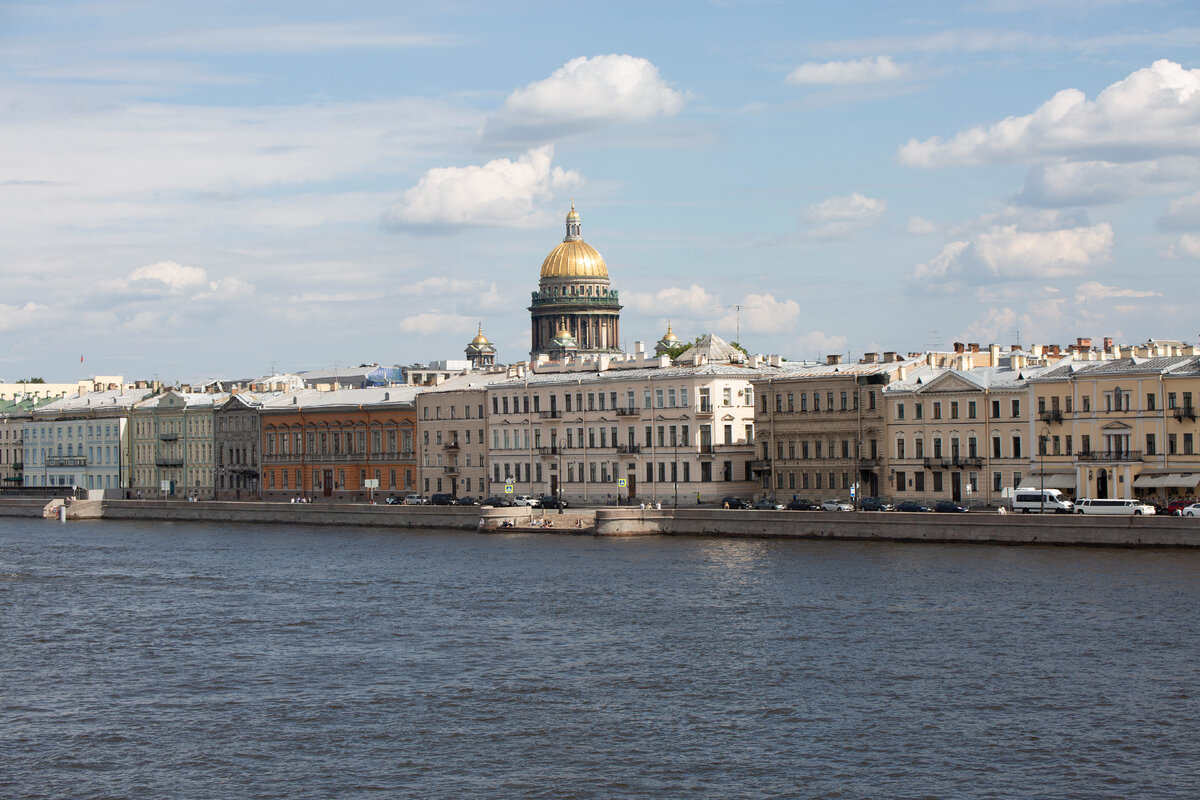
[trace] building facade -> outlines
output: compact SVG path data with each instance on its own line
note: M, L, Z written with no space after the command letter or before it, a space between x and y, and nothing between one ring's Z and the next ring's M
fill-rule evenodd
M323 501L369 501L388 494L416 490L417 477L415 451L416 425L415 398L419 391L415 386L327 391L309 390L288 394L263 402L261 409L263 468L262 496L268 500L305 499Z
M487 385L506 379L506 372L470 373L450 379L421 393L417 398L419 469L419 489L426 494L443 493L459 497L485 497L487 490L487 445L486 432L488 424Z
M798 497L815 501L892 494L888 480L884 388L899 376L922 362L915 360L895 360L891 353L885 363L873 359L855 364L841 364L839 356L830 356L825 365L788 367L777 375L765 376L754 381L755 392L759 400L756 421L759 432L759 451L754 466L762 492L777 498Z
M134 389L127 392L112 389L65 397L35 409L32 420L25 425L23 432L24 457L23 474L24 486L72 486L105 493L108 497L120 497L130 485L132 475L131 448L129 420L132 408L151 392L147 389Z
M172 389L138 403L131 413L133 468L132 489L136 496L148 499L214 499L214 409L227 399L228 395L187 392Z
M667 357L647 358L638 344L638 352L625 359L595 362L587 360L538 365L537 371L517 371L510 378L487 387L487 494L502 495L511 484L514 494L562 496L570 502L605 504L637 502L690 505L719 502L726 495L751 496L756 486L751 465L755 457L754 379L766 364L718 364L672 365Z
M569 340L579 354L617 354L621 352L619 321L621 307L616 290L611 289L607 266L601 255L582 239L580 218L573 205L566 219L566 234L563 241L549 253L542 264L538 290L533 293L530 307L532 339L531 360L536 361L539 356L557 358L562 354L561 342Z
M1200 436L1196 408L1200 400L1200 361L1189 347L1187 355L1165 354L1161 348L1145 347L1097 361L1073 361L1032 380L1033 417L1028 434L1037 442L1028 485L1058 488L1076 498L1141 498L1164 500L1195 496L1200 485Z
M229 396L226 400L214 409L214 495L219 500L261 499L261 450L262 442L261 409L263 403L282 396L282 392L259 393L239 392Z

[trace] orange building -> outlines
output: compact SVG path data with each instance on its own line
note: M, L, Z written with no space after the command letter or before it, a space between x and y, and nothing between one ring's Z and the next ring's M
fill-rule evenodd
M415 432L417 387L394 387L326 391L308 390L285 394L262 404L262 448L263 458L262 495L265 500L285 500L299 496L310 500L365 501L416 490Z

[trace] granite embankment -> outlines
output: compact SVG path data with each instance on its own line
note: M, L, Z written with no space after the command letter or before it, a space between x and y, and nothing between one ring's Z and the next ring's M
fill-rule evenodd
M434 529L479 530L489 533L534 532L612 536L663 535L959 543L1030 544L1137 547L1200 547L1200 519L1161 516L1139 517L1108 517L1059 515L939 514L791 512L711 509L645 510L634 508L602 508L561 513L523 508L492 508L243 502L111 501L75 501L68 506L67 520L151 520ZM0 516L41 517L62 501L0 499ZM550 519L551 528L540 523Z

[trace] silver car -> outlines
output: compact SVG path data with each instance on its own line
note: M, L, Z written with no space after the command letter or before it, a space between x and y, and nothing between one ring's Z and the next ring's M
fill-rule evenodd
M853 511L853 505L847 502L835 499L827 500L822 503L823 510L828 511L833 511L837 512L842 511Z

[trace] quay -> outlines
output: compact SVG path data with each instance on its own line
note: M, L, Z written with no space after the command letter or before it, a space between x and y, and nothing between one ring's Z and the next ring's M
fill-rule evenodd
M487 533L535 533L606 536L653 535L903 542L1200 548L1200 519L1165 516L1093 516L977 513L955 514L879 512L805 512L733 510L710 508L665 509L657 510L626 507L569 510L565 513L526 508L491 508L440 506L395 506L356 504L296 504L272 502L222 501L189 502L120 500L82 500L66 503L61 499L31 498L0 499L0 516L59 519L65 505L65 521L110 520L252 523L394 528L404 530L446 529Z

